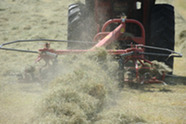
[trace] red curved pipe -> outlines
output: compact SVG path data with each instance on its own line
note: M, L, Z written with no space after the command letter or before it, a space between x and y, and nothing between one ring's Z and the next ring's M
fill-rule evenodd
M132 23L137 24L140 28L142 33L141 34L141 38L140 39L136 37L137 38L134 38L137 43L141 43L141 44L145 45L145 30L142 24L142 23L139 22L139 21L132 19L126 19L125 22L121 22L123 21L120 19L110 19L112 20L108 20L103 26L101 31L104 32L105 32L105 31L109 24L110 25L112 23L120 23L124 25L127 23Z

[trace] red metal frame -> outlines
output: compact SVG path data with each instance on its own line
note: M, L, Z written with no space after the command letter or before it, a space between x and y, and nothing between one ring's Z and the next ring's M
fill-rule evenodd
M55 50L51 49L48 47L42 48L44 49L39 49L40 54L36 61L38 62L39 61L42 59L48 64L50 60L55 58L57 55L70 54L74 53L77 54L88 52L90 51L94 52L97 50L95 49L100 47L104 47L108 46L111 43L116 41L121 35L125 33L125 27L126 23L133 23L137 24L141 28L142 36L140 37L134 37L132 38L136 43L145 45L145 31L141 23L137 21L132 19L127 19L123 18L121 19L115 19L107 21L103 26L102 31L95 36L94 41L98 39L98 43L90 49L86 50ZM114 55L119 55L131 52L135 53L134 54L126 57L124 62L123 62L124 64L128 62L130 60L132 60L135 65L135 66L131 68L134 68L136 72L136 79L139 83L140 82L143 80L139 75L139 74L138 70L142 68L138 66L138 63L141 63L141 65L144 65L144 62L146 62L150 64L152 64L151 62L145 59L144 55L137 53L144 52L144 49L140 47L142 45L134 45L136 46L131 46L131 48L116 50L107 50L108 53ZM112 23L120 23L120 25L110 32L105 32L108 25ZM148 81L144 82L147 83L158 83L162 82L154 77ZM53 54L50 54L51 53Z
M125 28L125 27L127 23L132 23L136 24L140 27L141 31L141 37L132 37L132 39L135 43L140 44L146 45L145 44L145 30L143 26L139 21L132 19L126 19L125 22L122 22L122 19L112 19L108 21L107 21L103 26L101 30L102 32L99 33L95 36L93 41L96 41L101 40L107 35L106 39L103 41L100 42L108 42L108 43L110 42L106 40L109 38L112 38L110 39L111 41L114 36L116 40L117 38L118 40L118 38L121 34L125 33ZM121 23L114 31L110 32L105 32L107 27L111 24L113 23ZM97 43L98 48L100 44L105 44L106 43L99 43L99 44L99 45ZM123 28L124 30L122 30Z

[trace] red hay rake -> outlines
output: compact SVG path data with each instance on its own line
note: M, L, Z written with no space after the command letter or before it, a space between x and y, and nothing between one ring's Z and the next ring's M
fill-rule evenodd
M20 50L22 49L5 48L4 46L15 43L26 42L44 41L51 42L73 42L75 41L55 40L42 39L36 40L19 40L2 44L0 47L1 50L5 50L22 52L31 53L35 53L39 54L38 59L37 57L36 62L40 62L38 61L43 60L46 62L45 66L49 64L49 62L54 60L56 59L58 55L71 54L80 54L88 52L93 52L97 51L97 48L102 47L106 47L112 43L118 41L116 40L121 40L125 42L120 36L124 34L126 28L126 24L131 23L133 23L139 26L141 30L141 36L139 37L134 37L130 38L137 44L132 44L131 43L130 48L123 49L113 50L108 49L107 52L112 55L117 55L121 57L122 58L120 62L122 66L123 65L124 65L130 61L131 61L133 66L126 67L131 70L135 73L135 76L131 77L125 77L123 81L128 82L135 82L143 84L144 83L164 83L165 75L167 74L163 73L160 78L155 77L157 76L148 77L148 78L144 75L140 76L139 70L144 69L149 70L152 68L150 67L145 67L145 63L147 63L151 65L153 64L152 62L146 59L145 55L162 56L166 56L181 57L183 56L179 53L175 52L171 50L157 47L147 46L145 44L145 31L143 26L139 21L131 19L127 19L124 17L120 18L122 19L113 19L106 22L103 26L100 33L97 34L94 38L92 43L89 44L94 44L92 48L85 50L76 49L60 50L56 50L50 49L50 44L46 43L44 48L37 50L39 51ZM170 52L170 54L155 53L146 52L145 49L149 49L160 50L168 52ZM119 23L119 27L118 25L113 31L109 32L106 31L106 28L113 23ZM77 40L76 43L78 42Z

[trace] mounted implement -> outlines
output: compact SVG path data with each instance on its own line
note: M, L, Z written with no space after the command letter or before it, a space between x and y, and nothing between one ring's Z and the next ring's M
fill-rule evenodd
M44 48L37 51L28 51L15 49L5 48L4 46L12 43L23 42L25 41L18 41L6 43L1 45L0 49L24 52L35 53L40 53L36 61L40 61L42 59L46 62L46 66L51 60L54 64L58 55L69 54L78 54L88 52L93 52L97 50L97 48L102 47L106 48L107 52L112 55L117 57L118 62L120 66L122 82L134 82L143 84L144 83L164 83L164 82L167 73L172 71L165 71L167 70L156 71L161 68L156 66L158 62L152 62L155 60L163 62L173 69L173 57L181 57L182 55L174 51L174 14L173 7L169 5L164 4L158 5L155 4L155 0L90 0L86 0L86 4L79 3L73 4L69 6L68 31L68 40L49 40L45 39L33 40L27 40L26 42L44 41L53 42L68 42L68 50L52 50L47 42ZM111 49L114 43L116 43L115 48ZM161 18L161 24L159 24L158 19ZM159 14L159 10L165 10ZM171 23L168 27L167 23ZM166 25L161 25L166 23ZM167 16L168 13L169 19Z

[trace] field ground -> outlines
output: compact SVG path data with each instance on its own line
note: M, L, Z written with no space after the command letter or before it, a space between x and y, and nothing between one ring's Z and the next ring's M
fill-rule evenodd
M39 38L58 39L66 39L67 35L67 9L69 4L74 2L77 0L57 0L53 3L52 0L0 0L0 43L2 43L19 39L35 39ZM41 105L40 103L48 89L47 83L36 82L30 83L21 82L17 79L17 75L23 72L24 68L29 65L33 65L35 58L36 60L37 55L3 51L0 51L0 120L0 124L22 124L29 123L30 119L35 116L37 107ZM134 115L144 120L148 123L177 124L184 124L186 121L186 85L169 85L168 86L156 85L146 86L141 90L126 88L123 89L117 99L117 105L107 111L105 117L110 112L121 111L129 115ZM173 1L176 12L183 17L178 16L176 23L176 49L178 52L182 52L180 42L179 35L183 30L186 30L186 22L184 18L186 19L186 0L167 0L168 1ZM174 74L186 76L186 53L183 53L184 57L175 60L174 70ZM41 43L34 45L30 44L20 44L12 47L15 47L29 49L36 49L40 48L44 45ZM66 44L61 45L57 44L52 44L52 48L61 49L66 48ZM182 41L186 43L186 40ZM159 0L162 1L167 1L165 0ZM35 66L41 65L39 64Z

